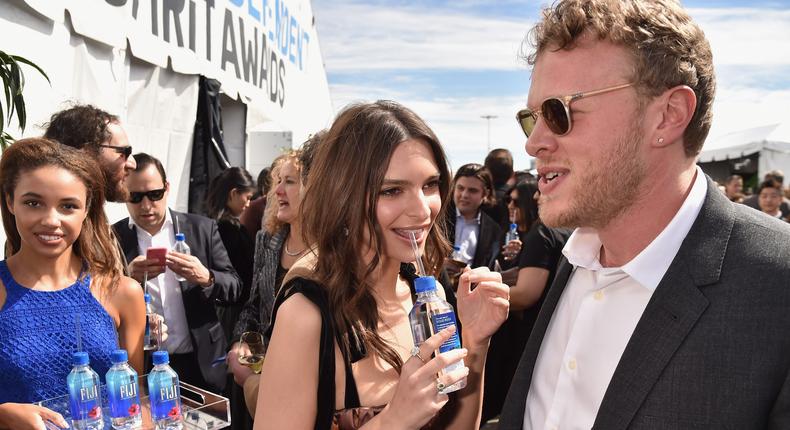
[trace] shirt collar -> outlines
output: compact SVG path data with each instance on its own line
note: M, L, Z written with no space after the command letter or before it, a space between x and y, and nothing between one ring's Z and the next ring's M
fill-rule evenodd
M707 191L706 177L697 165L695 177L691 190L678 211L669 223L650 244L635 257L619 269L635 280L641 285L653 292L656 288L671 264L698 215L703 205ZM596 228L577 228L570 237L562 252L573 266L580 266L589 270L598 270L602 269L599 259L601 242Z
M456 207L455 209L456 213L456 217L458 220L458 218L462 219L464 223L468 224L475 223L480 224L481 218L482 210L478 209L478 211L474 221L467 222L465 218L460 212L460 210Z
M171 225L173 224L170 211L169 208L164 209L166 210L165 220L161 228L160 227L160 231L166 227L166 226ZM130 216L129 219L128 223L128 227L130 230L134 227L139 227L135 222L132 216ZM140 229L144 230L141 226Z

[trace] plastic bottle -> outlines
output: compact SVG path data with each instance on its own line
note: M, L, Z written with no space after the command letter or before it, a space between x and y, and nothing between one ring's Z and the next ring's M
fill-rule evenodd
M99 376L89 365L89 355L85 352L75 352L73 356L73 368L66 378L69 390L69 400L72 418L72 425L75 430L100 430L104 428L100 391L100 381Z
M519 240L518 230L517 232L518 225L515 223L511 223L508 231L505 237L505 245L509 244L512 241ZM512 252L505 252L505 257L509 259L516 257L516 253Z
M169 356L167 351L157 351L153 353L153 362L154 366L148 376L149 399L150 401L152 418L158 430L181 430L183 427L180 398L179 379L177 374L169 365Z
M460 262L464 262L465 261L461 253L461 249L460 246L453 246L453 252L451 256L452 259Z
M429 337L447 327L456 324L456 318L453 306L437 295L435 278L431 276L419 277L415 280L415 288L417 297L413 307L409 314L409 319L415 346L419 346ZM459 336L457 331L439 347L438 354L462 347ZM467 386L465 378L449 386L440 392L444 394L456 391ZM446 373L464 367L463 359L446 366L440 373Z
M138 390L138 373L128 365L128 355L126 350L116 350L111 353L112 366L106 374L107 394L109 403L110 415L113 429L127 430L141 428L142 422L141 407Z
M180 253L190 255L191 253L189 246L185 243L185 235L182 233L178 233L175 235L176 241L173 250ZM175 273L176 280L180 282L187 280L185 278Z
M146 310L146 321L144 341L144 350L155 350L159 348L159 339L157 335L161 329L162 317L154 312L151 302L151 298L149 293L144 294Z

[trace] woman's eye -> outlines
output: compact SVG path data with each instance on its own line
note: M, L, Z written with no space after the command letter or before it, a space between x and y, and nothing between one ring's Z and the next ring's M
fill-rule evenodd
M429 189L434 189L439 187L439 180L434 180L425 184L424 188Z
M29 207L36 208L40 206L40 203L37 201L32 200L30 201L25 201L23 204Z
M400 193L402 191L398 188L388 188L381 191L381 195L388 196L394 196Z

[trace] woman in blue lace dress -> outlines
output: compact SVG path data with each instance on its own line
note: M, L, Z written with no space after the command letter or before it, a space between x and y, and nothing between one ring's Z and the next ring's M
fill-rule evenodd
M93 161L77 150L40 138L20 140L3 152L0 162L0 183L2 187L2 217L7 239L5 254L8 260L0 261L0 428L21 429L45 429L46 421L65 429L66 424L60 414L29 403L67 394L66 377L71 367L71 355L78 350L89 352L92 367L103 377L110 366L109 354L120 347L128 350L131 365L141 374L143 365L142 341L145 323L145 311L142 291L136 282L122 275L122 267L104 212L104 186L101 171Z

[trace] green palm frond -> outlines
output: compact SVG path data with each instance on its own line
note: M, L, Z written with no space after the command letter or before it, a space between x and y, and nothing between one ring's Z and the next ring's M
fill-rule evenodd
M0 80L2 80L4 99L0 99L0 150L4 149L15 140L5 130L5 124L11 121L15 113L20 129L25 130L27 116L23 94L25 82L25 77L20 65L26 65L33 68L43 76L47 81L51 83L48 76L40 67L24 57L8 54L0 49Z

